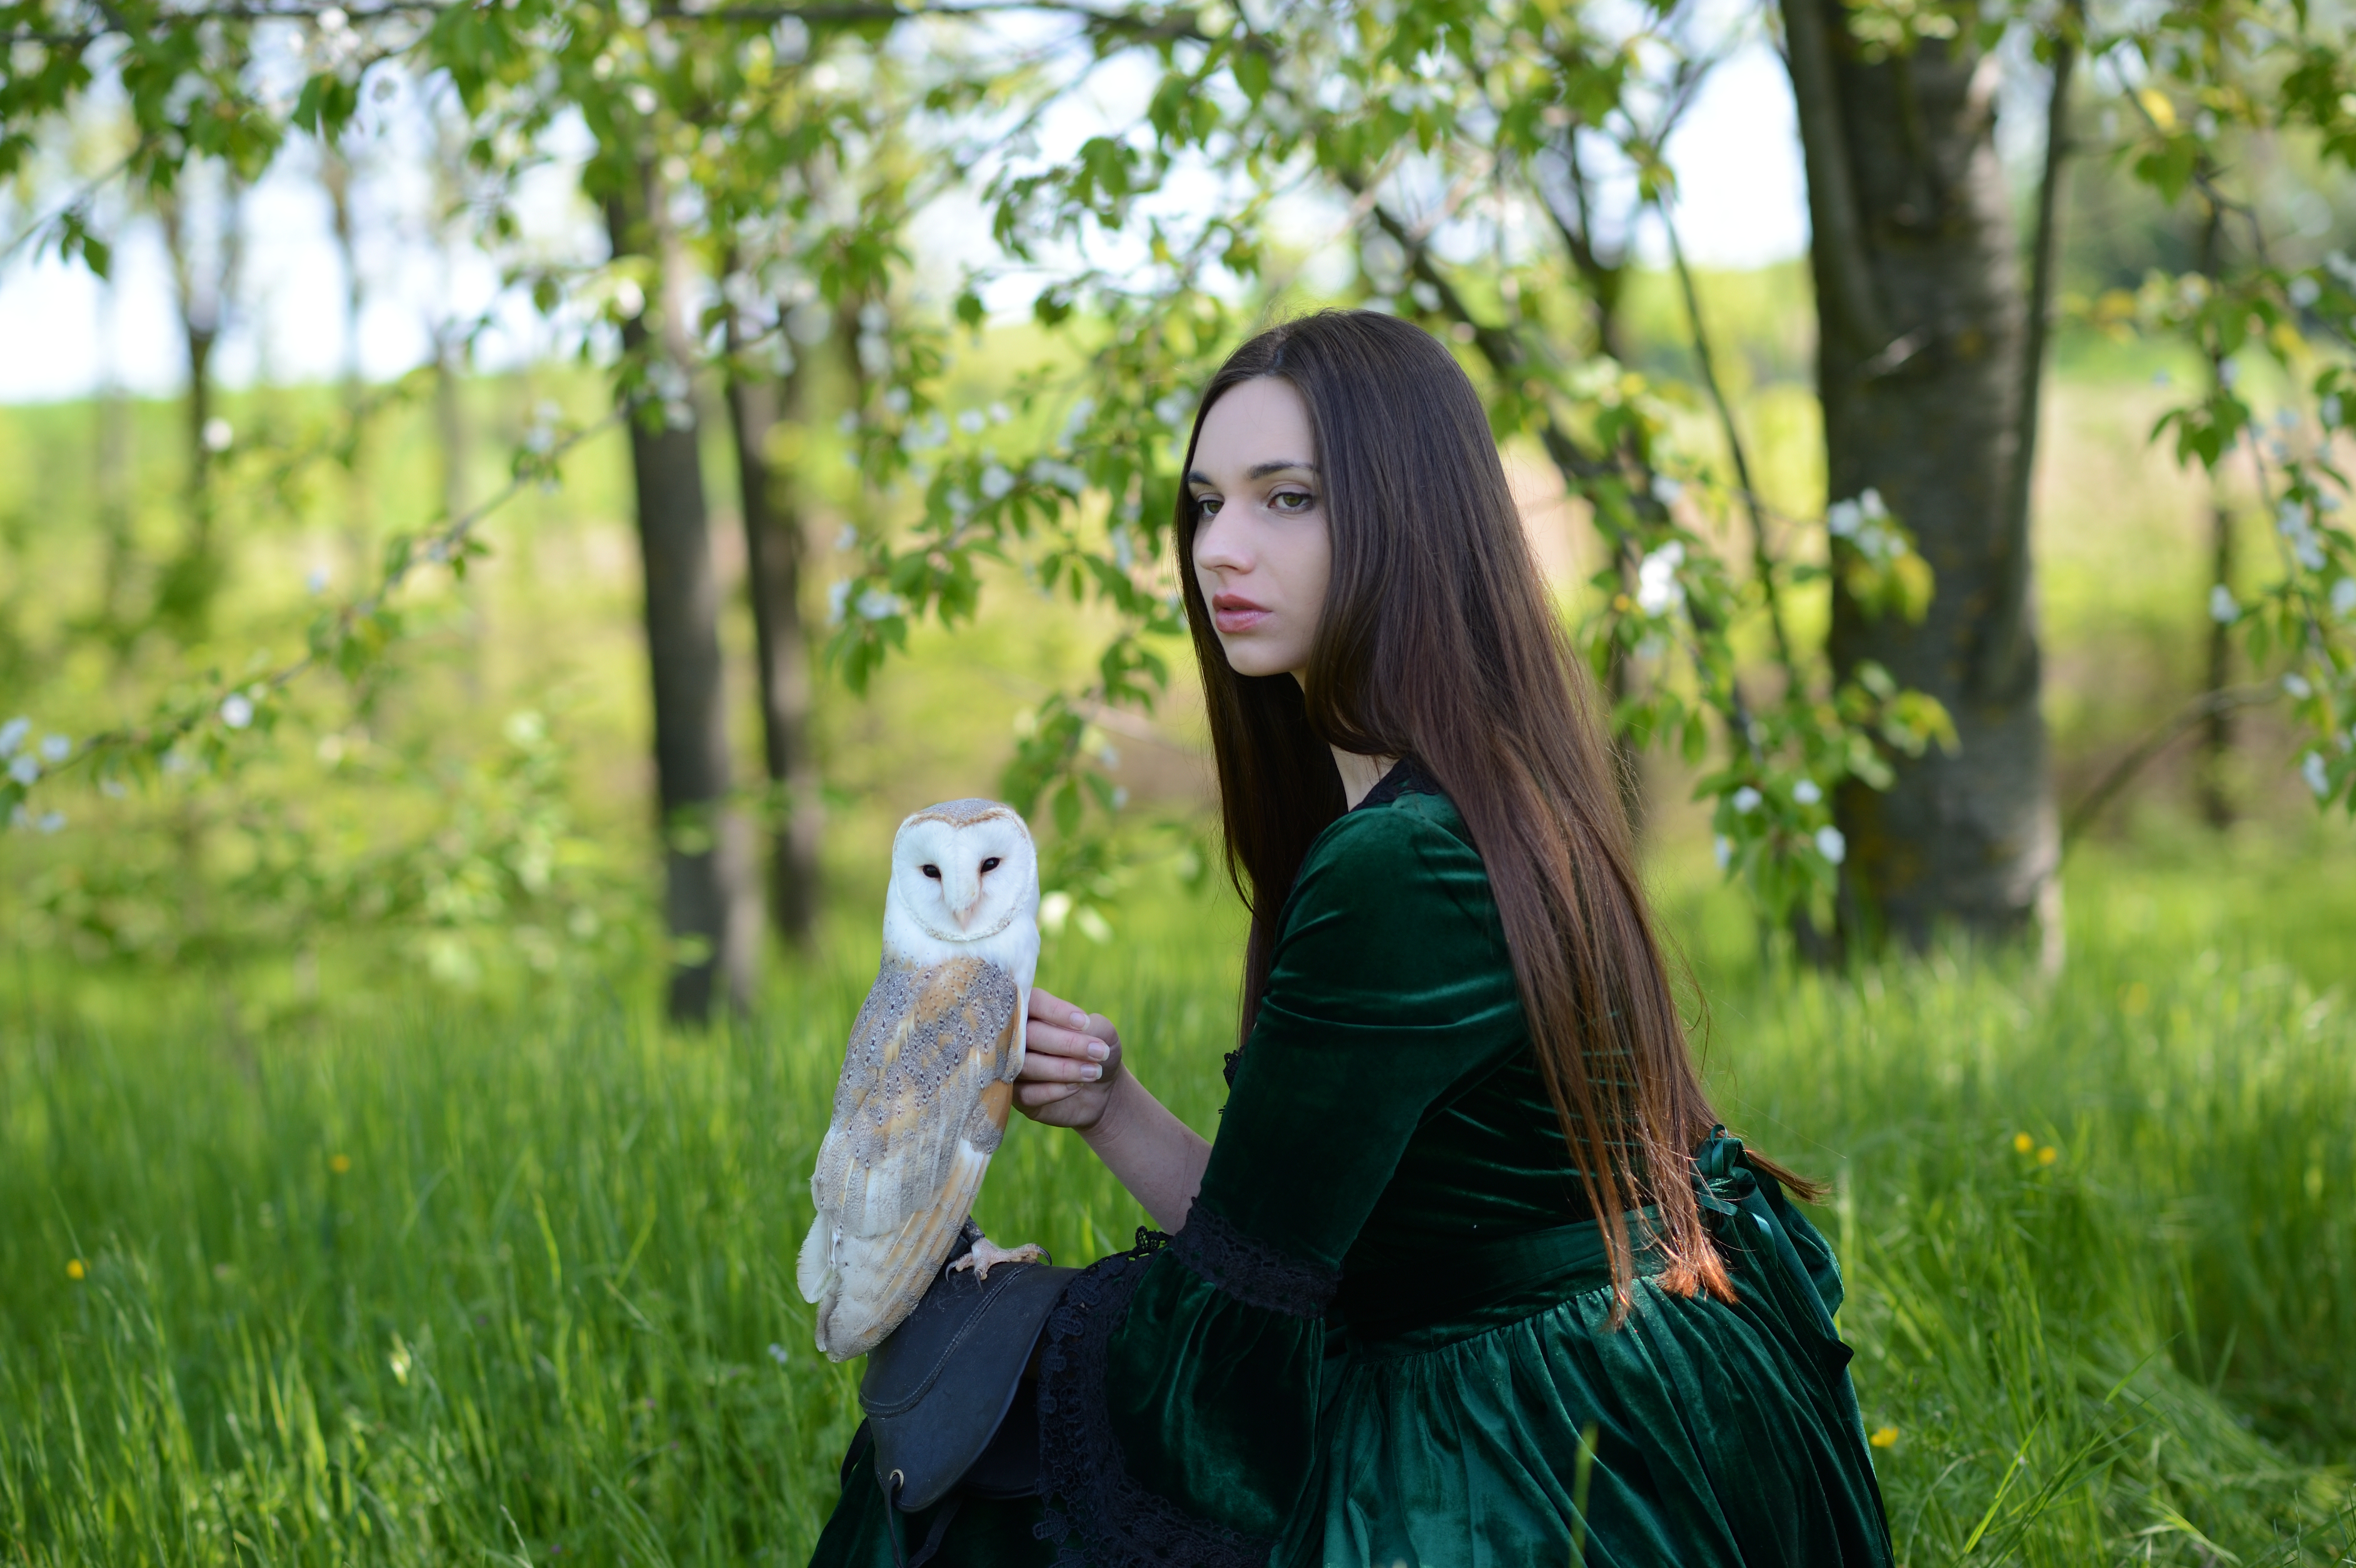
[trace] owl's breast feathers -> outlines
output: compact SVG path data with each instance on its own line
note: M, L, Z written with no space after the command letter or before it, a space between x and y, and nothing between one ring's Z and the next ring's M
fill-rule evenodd
M811 1188L819 1213L801 1258L798 1282L806 1297L817 1305L819 1346L837 1360L862 1353L887 1335L914 1306L948 1255L1004 1130L1022 1051L1021 993L1016 976L996 963L969 955L921 968L887 957L854 1025Z

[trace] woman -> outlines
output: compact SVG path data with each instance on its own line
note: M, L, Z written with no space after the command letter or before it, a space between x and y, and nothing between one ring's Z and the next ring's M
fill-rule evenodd
M1549 615L1479 400L1460 368L1428 334L1385 315L1340 311L1278 325L1237 350L1205 392L1190 447L1175 536L1215 752L1230 868L1252 911L1231 1093L1213 1145L1180 1124L1124 1066L1110 1022L1035 991L1018 1104L1037 1121L1076 1130L1171 1237L1096 1264L1069 1286L1046 1334L1038 1384L1047 1504L977 1506L949 1523L940 1562L1046 1561L1059 1542L1090 1563L1529 1564L1833 1564L1889 1563L1889 1533L1831 1314L1840 1292L1829 1249L1783 1198L1794 1179L1719 1134L1688 1051L1639 881L1588 678ZM884 1561L879 1492L854 1464L820 1561Z

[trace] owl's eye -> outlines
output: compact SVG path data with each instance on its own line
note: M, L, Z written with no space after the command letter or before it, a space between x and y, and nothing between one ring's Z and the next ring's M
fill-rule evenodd
M941 879L941 872L937 865L926 863L920 868L923 874L928 878L937 880Z
M980 869L981 872L986 873L998 868L1001 862L1001 858L995 857L991 857L982 861Z

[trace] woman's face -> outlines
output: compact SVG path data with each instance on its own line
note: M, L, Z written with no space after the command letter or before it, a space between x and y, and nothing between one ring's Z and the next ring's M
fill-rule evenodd
M1308 413L1293 387L1280 379L1263 377L1238 383L1221 396L1203 419L1186 483L1196 513L1193 568L1230 666L1242 676L1299 675L1306 667L1325 594L1331 561L1330 539Z

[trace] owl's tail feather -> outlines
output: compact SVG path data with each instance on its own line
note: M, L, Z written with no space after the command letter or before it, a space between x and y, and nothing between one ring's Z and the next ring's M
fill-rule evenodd
M822 1209L815 1218L798 1254L797 1271L797 1285L805 1301L815 1306L820 1304L838 1276L832 1259L835 1220Z
M873 1237L842 1233L832 1249L838 1278L830 1282L817 1316L818 1345L832 1360L842 1361L865 1353L890 1335L922 1299L952 1249L979 1189L989 1157L960 1138L952 1159L952 1171L935 1202L912 1215L893 1232ZM806 1242L803 1256L806 1267L810 1247Z

